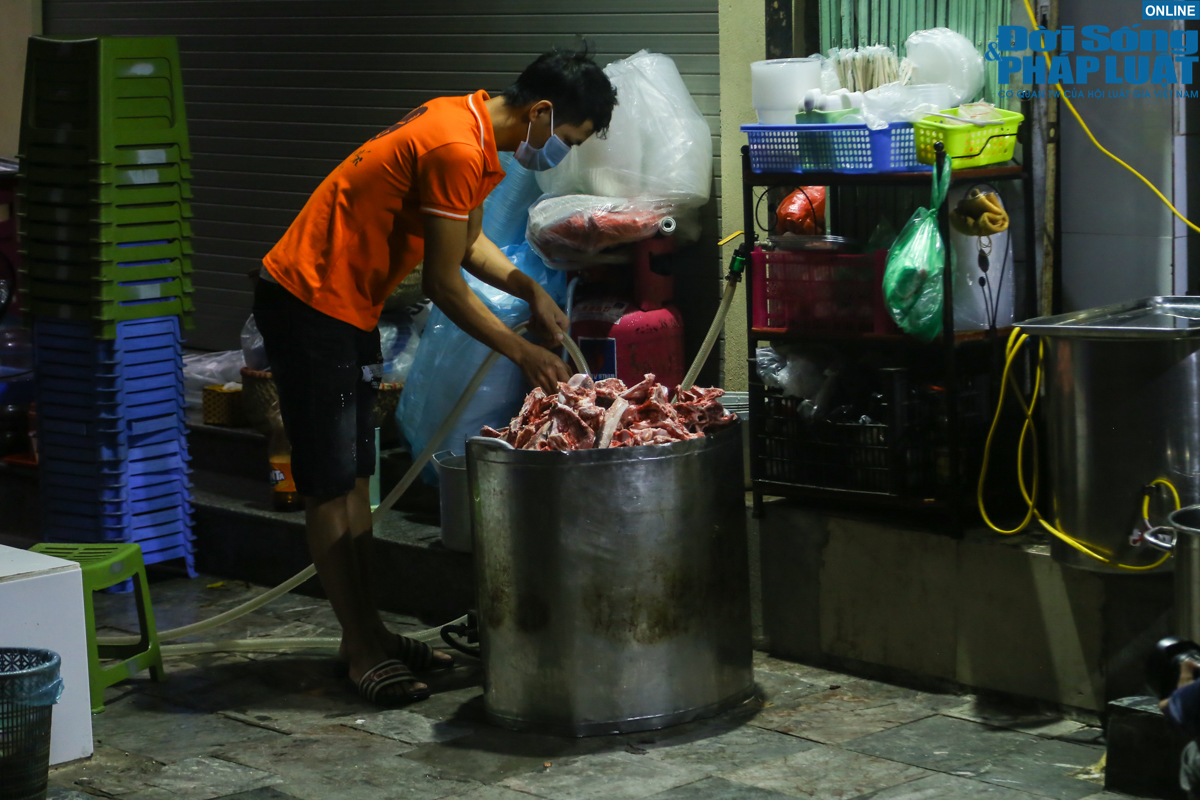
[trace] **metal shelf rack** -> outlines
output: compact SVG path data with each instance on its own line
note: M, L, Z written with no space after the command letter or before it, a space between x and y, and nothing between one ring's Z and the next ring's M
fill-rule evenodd
M949 243L949 199L938 210L939 229L947 246L943 280L944 299L941 337L928 345L905 335L767 331L753 329L753 270L747 269L745 293L747 310L749 386L752 408L763 408L765 387L757 377L756 350L761 341L798 341L872 348L927 348L932 359L941 361L939 378L945 390L947 473L950 479L925 496L896 492L843 489L768 480L764 476L766 423L761 414L751 413L751 472L755 516L761 516L764 495L835 501L840 500L881 507L941 510L949 516L952 531L960 532L963 490L968 484L962 468L959 356L963 348L985 346L994 355L1003 340L999 331L954 333L953 273ZM1015 320L1028 319L1037 307L1033 185L1030 152L1030 113L1026 102L1025 117L1018 134L1023 162L958 170L952 174L952 184L987 182L1021 182L1023 190L1025 258L1021 263L1013 261ZM753 172L748 146L741 147L744 229L751 247L758 239L753 193L754 188L808 185L829 187L832 192L846 186L918 186L931 184L932 172L906 172L846 174L833 172ZM936 169L941 170L945 157L939 142Z

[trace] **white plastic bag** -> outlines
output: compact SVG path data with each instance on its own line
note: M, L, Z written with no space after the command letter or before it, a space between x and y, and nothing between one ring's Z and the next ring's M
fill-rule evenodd
M594 255L607 248L642 240L661 232L672 232L675 228L672 204L657 200L581 195L544 198L530 209L527 239L549 267L570 268L574 264L591 260L579 258L583 255Z
M537 173L537 183L549 195L581 194L625 198L648 197L666 200L681 206L699 206L708 201L712 180L712 132L687 89L673 61L669 57L643 50L625 59L610 63L604 70L619 94L606 139L591 137L583 145L574 148L557 168Z
M240 336L245 365L253 370L268 371L269 367L262 335L258 330L254 316L251 314L244 325Z
M983 57L965 36L947 28L936 28L925 30L914 31L906 41L907 58L913 69L911 84L943 83L952 87L952 103L949 107L955 107L974 100L981 94L985 79L985 66Z
M443 312L435 308L425 328L396 411L396 419L413 453L420 453L444 422L446 414L455 404L473 375L490 351L487 346L473 339L450 321ZM528 391L525 379L514 363L501 357L494 365L458 421L442 443L442 448L463 455L466 440L478 434L482 426L503 427L516 415ZM538 281L561 307L566 300L566 276L546 268L527 243L502 249L518 268ZM529 305L464 273L468 285L500 320L509 327L530 318ZM436 483L436 474L430 466L422 473L428 483Z
M183 368L185 387L185 401L188 406L200 406L202 402L202 391L205 386L215 384L224 384L241 381L241 369L246 366L244 354L241 350L185 355L183 357Z

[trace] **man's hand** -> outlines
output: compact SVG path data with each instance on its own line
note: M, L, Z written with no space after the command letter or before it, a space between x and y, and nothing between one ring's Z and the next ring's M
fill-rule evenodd
M558 383L569 380L570 374L564 362L553 352L535 344L524 342L525 346L519 356L514 359L527 381L535 387L540 387L549 394L558 393Z
M1183 658L1180 663L1180 671L1177 689L1191 684L1196 678L1196 672L1200 667L1200 662L1187 658Z
M548 346L559 346L568 332L569 320L563 311L540 285L535 285L534 294L530 301L531 314L530 329L537 336Z

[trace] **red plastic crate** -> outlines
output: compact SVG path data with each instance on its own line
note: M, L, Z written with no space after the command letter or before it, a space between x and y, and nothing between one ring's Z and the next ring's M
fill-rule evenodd
M887 311L882 297L882 279L886 264L886 251L880 250L870 254L854 254L802 251L766 250L757 247L752 255L753 327L758 330L807 331L830 333L894 333L899 331Z

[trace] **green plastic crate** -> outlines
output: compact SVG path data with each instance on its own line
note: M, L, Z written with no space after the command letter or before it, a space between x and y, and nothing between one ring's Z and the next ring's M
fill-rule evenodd
M19 153L25 157L29 148L49 146L82 147L88 149L88 160L108 164L121 164L120 149L177 146L181 159L191 159L177 43L174 37L129 37L74 39L31 36L27 50Z
M110 175L119 169L131 167L177 164L190 176L190 159L184 158L177 144L146 147L133 146L118 148L115 154L117 163L102 163L91 158L91 151L87 146L30 145L22 155L22 163L33 163L66 167L88 167L97 171L101 180L112 182Z
M183 276L171 276L136 282L96 281L72 282L48 281L33 279L23 286L23 292L28 293L32 301L42 301L76 303L86 303L99 302L103 303L154 300L167 300L192 294L192 278Z
M24 184L46 184L87 187L92 185L111 186L136 186L188 182L192 176L190 167L176 163L172 164L110 167L103 171L90 166L52 165L22 161L17 180Z
M97 185L82 187L34 183L25 183L17 193L18 199L26 203L41 203L55 205L81 206L92 204L123 206L183 202L193 199L189 182L167 184L130 186L113 186Z
M20 270L21 274L31 280L42 280L64 282L86 282L96 280L121 282L190 276L193 271L191 258L171 259L167 263L132 266L119 266L115 264L93 263L84 264L64 262L48 262L36 260L25 260Z
M77 262L98 261L115 263L179 258L193 254L190 242L185 239L167 240L161 244L138 246L124 246L112 243L96 243L79 245L47 243L25 239L20 243L19 251L22 256L46 261Z
M23 221L20 227L20 236L25 240L53 243L66 243L86 245L96 243L124 243L168 239L192 238L191 223L179 220L127 225L107 225L96 223L72 225L49 222Z
M158 301L123 304L111 302L73 303L35 300L22 296L23 311L32 316L92 323L94 335L103 339L115 339L117 322L165 316L180 316L184 327L190 329L194 327L191 317L194 307L190 297L173 297Z
M190 203L178 202L143 204L120 206L93 204L81 206L67 206L51 204L26 202L18 206L18 220L77 225L97 224L108 225L130 225L182 221L193 217Z

